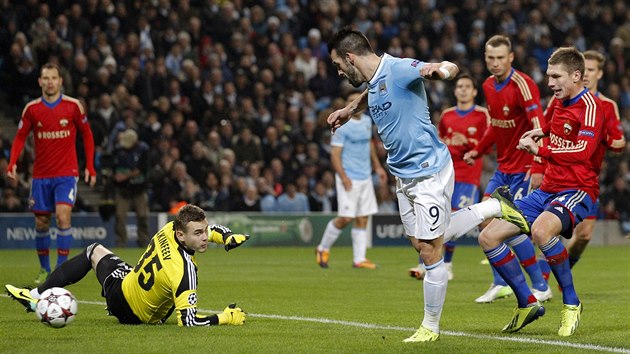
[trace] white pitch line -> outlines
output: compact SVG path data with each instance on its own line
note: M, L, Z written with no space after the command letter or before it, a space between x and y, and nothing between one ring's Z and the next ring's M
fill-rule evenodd
M630 348L610 347L598 345L566 342L555 340L545 340L522 337L495 336L454 331L441 331L442 335L465 337L478 339L538 344L595 351L617 353L630 354ZM382 325L358 322L337 320L322 318L317 318L297 316L290 316L265 314L247 313L247 316L252 317L282 320L308 322L339 325L353 327L413 332L416 328ZM77 301L82 304L106 306L106 302L96 301ZM219 313L223 311L217 310L198 309L200 312ZM7 295L0 294L0 296L9 298Z
M551 340L544 340L521 337L510 337L465 333L466 332L441 331L440 333L445 335L465 337L488 340L506 341L526 343L551 345L571 348L593 350L598 351L618 353L630 353L630 349L626 348L611 347L589 344L574 343ZM322 318L315 318L296 316L288 316L247 313L247 316L274 319L299 321L341 325L348 326L372 329L377 329L403 331L413 332L418 328L413 328L394 326L388 326L357 322L334 320Z

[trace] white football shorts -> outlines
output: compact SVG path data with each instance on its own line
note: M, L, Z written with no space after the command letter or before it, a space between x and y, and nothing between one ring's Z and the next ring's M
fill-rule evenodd
M396 191L401 219L407 236L423 240L432 240L444 234L451 220L451 200L454 188L454 170L451 160L438 174L419 178L396 178Z
M346 191L344 187L341 179L337 173L336 176L336 186L338 206L338 216L353 218L360 216L366 216L376 214L378 210L372 178L364 180L352 180L352 187L350 191Z

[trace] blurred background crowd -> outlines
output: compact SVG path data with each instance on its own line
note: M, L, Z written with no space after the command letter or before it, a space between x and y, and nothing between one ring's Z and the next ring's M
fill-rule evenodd
M183 201L195 203L210 211L336 211L334 176L329 159L330 130L324 121L332 110L342 107L345 95L354 89L338 77L330 61L326 42L334 32L349 24L366 33L376 51L428 61L451 60L480 84L488 76L483 57L485 40L496 33L511 37L515 54L514 67L530 75L540 86L543 107L551 95L545 80L546 59L558 46L576 46L579 50L595 49L607 57L600 91L618 103L627 140L630 136L630 5L625 1L568 0L550 1L528 0L465 0L456 2L432 0L264 0L260 1L182 0L94 0L74 1L0 0L0 100L3 114L15 125L26 102L42 95L37 83L39 66L50 61L63 67L64 93L80 99L86 109L97 147L98 186L104 200L111 198L117 148L142 144L148 146L144 171L135 188L147 189L151 211L167 211ZM609 155L601 174L602 197L601 217L628 219L630 204L628 150L620 155ZM33 159L32 150L26 149L17 170L24 172L18 185L2 180L1 212L28 211L29 169ZM452 82L429 82L427 90L435 124L444 108L455 105ZM380 212L397 210L392 183L376 186ZM4 135L0 141L2 169L6 171L12 137ZM495 169L491 157L484 166L488 174ZM77 208L88 210L95 206L78 201ZM479 89L478 104L484 105L483 93ZM383 163L386 154L377 143Z

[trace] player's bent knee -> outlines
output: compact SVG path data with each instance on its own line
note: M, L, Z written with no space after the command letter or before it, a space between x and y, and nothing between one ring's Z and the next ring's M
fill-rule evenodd
M574 237L579 241L589 242L591 240L592 236L592 232L589 230L582 230L578 231L576 230L575 234L574 232Z
M502 220L495 219L490 222L488 226L481 231L478 238L479 245L484 249L490 249L496 247L501 243L509 236L509 226L508 229ZM512 225L506 222L505 223Z
M554 215L559 219L561 225L559 233L554 232L554 235L548 236L550 238L558 234L565 238L570 239L573 235L574 223L571 212L561 206L557 209L557 205L550 205L545 211L550 213ZM547 243L542 239L546 238L546 230L539 230L540 223L535 222L532 226L532 239L536 242L541 245ZM537 231L538 235L534 236Z
M574 232L574 236L577 240L582 241L588 242L591 240L595 222L593 219L586 219L581 223L576 226Z
M87 251L88 257L94 267L97 265L102 258L109 254L112 254L112 252L100 244L99 243L95 243L89 246L88 245L88 250ZM92 247L91 251L89 248Z
M346 227L349 223L353 221L353 219L352 218L339 216L339 218L338 216L334 222L336 228L337 227L338 229L342 229Z
M94 251L95 248L102 245L99 244L101 243L96 242L91 244L86 248L86 252L88 260L90 260Z
M433 248L423 247L420 256L422 258L423 262L427 267L432 265L438 262L442 259L442 253L441 249L437 248Z

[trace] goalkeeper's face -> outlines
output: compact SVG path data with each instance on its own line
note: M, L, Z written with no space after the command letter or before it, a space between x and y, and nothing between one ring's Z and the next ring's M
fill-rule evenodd
M185 230L176 232L179 241L187 248L192 251L198 252L202 253L206 251L208 246L208 222L204 219L203 221L195 222L197 221L192 221L185 225Z

